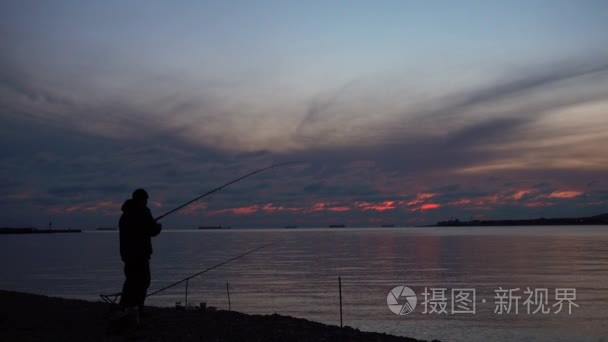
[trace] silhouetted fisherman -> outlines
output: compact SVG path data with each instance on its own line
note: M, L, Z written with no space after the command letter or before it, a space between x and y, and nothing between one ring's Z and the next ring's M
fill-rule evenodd
M148 195L144 189L136 189L132 195L132 199L126 200L122 207L122 214L119 221L120 239L120 254L124 264L125 281L123 286L120 304L125 310L134 313L138 321L139 315L143 309L144 302L151 279L149 262L152 252L151 238L159 234L163 226L155 221L147 205Z

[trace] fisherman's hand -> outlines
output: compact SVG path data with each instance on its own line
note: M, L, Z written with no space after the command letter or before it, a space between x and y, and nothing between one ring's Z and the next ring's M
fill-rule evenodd
M155 222L153 228L151 232L151 236L155 236L157 235L161 232L162 228L162 224Z

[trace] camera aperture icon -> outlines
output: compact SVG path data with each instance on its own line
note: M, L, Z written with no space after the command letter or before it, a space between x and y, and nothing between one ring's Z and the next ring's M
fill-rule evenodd
M398 315L405 315L410 313L414 311L417 303L417 298L415 292L407 286L397 286L390 291L387 297L387 304L390 310L394 313Z

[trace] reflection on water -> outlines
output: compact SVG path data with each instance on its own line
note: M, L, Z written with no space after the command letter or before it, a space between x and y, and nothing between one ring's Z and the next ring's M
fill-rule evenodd
M151 291L261 245L273 241L274 245L189 281L189 301L227 308L226 282L230 282L232 309L248 313L279 313L335 324L339 323L337 277L342 276L345 324L362 329L428 339L456 340L509 340L525 338L551 340L597 340L608 335L608 329L603 323L608 316L608 226L586 227L552 227L329 229L194 231L169 231L156 238L152 264L153 280ZM120 291L123 279L116 232L87 232L82 234L17 236L0 236L0 288L69 297L97 299L98 293ZM494 313L494 290L500 288L549 288L551 305L555 288L576 288L578 306L572 313L526 315L522 296L518 315L499 315ZM424 287L451 288L475 288L477 296L476 314L424 315L420 303ZM406 316L395 315L386 306L388 292L397 285L409 285L419 296L419 304L414 313ZM184 286L177 287L148 299L149 304L170 305L184 300Z

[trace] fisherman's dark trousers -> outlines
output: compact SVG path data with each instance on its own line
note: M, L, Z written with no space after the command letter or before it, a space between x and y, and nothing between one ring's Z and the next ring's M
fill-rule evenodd
M138 306L142 309L151 279L149 261L148 259L137 259L133 260L127 260L124 264L125 281L123 287L120 304L124 307L129 307Z

